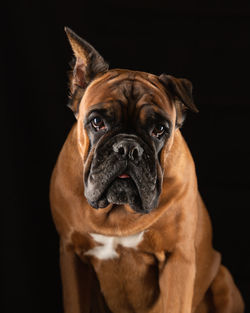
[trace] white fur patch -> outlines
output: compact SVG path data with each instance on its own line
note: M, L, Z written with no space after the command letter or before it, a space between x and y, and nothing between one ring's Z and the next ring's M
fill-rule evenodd
M115 258L119 257L118 253L115 251L118 245L129 248L133 248L136 249L139 244L143 239L144 232L141 232L134 235L132 235L125 237L120 237L106 236L92 233L90 234L95 241L96 242L102 245L93 248L86 252L85 251L85 255L90 255L94 256L99 259L104 260Z

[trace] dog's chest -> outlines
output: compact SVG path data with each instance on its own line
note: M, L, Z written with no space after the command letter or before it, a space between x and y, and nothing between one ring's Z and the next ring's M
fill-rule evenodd
M84 252L84 257L89 259L98 278L99 283L106 302L111 311L115 313L120 313L121 306L124 312L146 312L148 308L152 307L157 301L159 293L158 280L158 270L157 263L154 256L144 252L144 246L147 241L148 232L141 232L130 236L124 237L105 236L98 234L90 234L91 238L95 245ZM157 310L153 312L159 312Z
M98 234L91 233L90 235L94 241L96 245L95 247L89 250L84 253L86 256L93 256L100 260L107 260L117 258L119 258L119 252L118 254L117 249L120 245L121 246L125 248L129 248L136 249L143 240L144 232L141 232L136 234L124 237L106 236Z

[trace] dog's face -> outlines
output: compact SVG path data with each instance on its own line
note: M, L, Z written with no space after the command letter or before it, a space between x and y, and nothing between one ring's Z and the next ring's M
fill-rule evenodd
M77 117L78 141L80 151L84 165L84 193L90 205L95 208L103 208L111 204L115 205L128 204L131 209L137 212L146 213L157 207L161 189L164 167L164 161L173 143L175 129L179 127L183 120L183 109L187 107L196 110L191 98L191 83L184 79L177 79L171 76L165 75L158 76L146 73L126 70L108 70L107 65L99 54L86 42L67 29L67 34L76 57L71 82L72 101L71 107Z
M171 146L171 140L175 122L176 113L159 82L154 76L143 73L129 71L113 70L103 75L89 86L82 101L78 117L81 126L87 134L89 141L89 146L84 168L84 177L85 195L89 203L96 208L105 207L109 204L129 204L132 209L139 212L148 212L157 206L158 199L160 194L162 181L162 167L160 163L160 155L162 148L166 145Z

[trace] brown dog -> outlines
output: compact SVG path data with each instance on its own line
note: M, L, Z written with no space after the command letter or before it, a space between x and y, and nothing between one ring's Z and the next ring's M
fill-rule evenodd
M52 176L50 197L53 216L56 227L60 235L60 250L64 305L65 313L192 313L216 312L221 313L241 313L244 309L242 298L229 272L221 263L220 254L213 249L210 219L198 191L195 169L192 157L179 129L184 119L184 109L197 110L192 99L192 85L188 80L175 78L164 74L158 76L147 73L120 69L108 70L108 66L94 48L70 30L65 29L76 58L71 78L71 107L77 119L61 151Z

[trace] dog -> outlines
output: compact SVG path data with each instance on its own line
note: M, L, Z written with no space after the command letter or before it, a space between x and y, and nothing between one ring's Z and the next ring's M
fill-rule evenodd
M111 69L98 52L88 43L66 27L66 32L75 57L70 79L71 100L69 105L77 119L72 128L60 153L52 175L50 189L50 201L54 222L60 237L60 262L63 290L64 313L206 313L210 312L223 313L243 313L244 303L230 273L221 263L221 255L212 248L212 230L209 216L198 190L194 161L180 131L187 109L197 112L192 95L192 83L188 80L164 74L159 76L143 72L121 69Z

